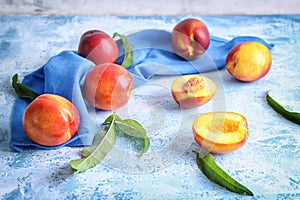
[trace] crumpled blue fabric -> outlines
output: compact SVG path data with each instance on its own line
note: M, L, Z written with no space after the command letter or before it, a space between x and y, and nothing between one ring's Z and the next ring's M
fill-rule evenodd
M42 94L48 93L51 94L56 94L64 97L73 103L79 111L81 123L75 136L70 140L62 145L51 147L39 145L30 140L25 133L22 126L22 119L24 111L31 101L27 99L17 98L15 104L12 118L11 141L12 148L17 151L21 152L24 147L36 147L44 149L53 149L62 146L80 146L87 145L92 143L93 137L97 130L97 127L90 116L88 106L85 102L82 94L81 87L83 84L84 78L87 72L94 67L94 64L86 59L80 56L74 51L64 51L59 54L50 58L46 64L40 68L24 77L22 83L26 85L37 93Z
M92 119L89 106L85 101L82 91L85 75L95 66L92 62L78 55L76 51L64 51L50 58L47 63L35 71L25 76L22 82L41 95L47 93L60 95L71 101L78 108L81 118L80 126L76 134L70 141L58 146L50 147L39 145L31 141L26 135L22 127L22 120L23 114L30 101L26 99L17 98L14 107L11 125L11 145L13 149L20 152L26 147L36 147L44 149L53 149L62 146L83 146L91 144L94 136L98 129L94 119ZM128 69L133 76L135 83L135 87L145 83L154 76L159 75L173 75L199 73L221 69L225 67L226 56L230 49L241 42L250 41L257 41L262 43L271 49L274 44L269 44L262 39L257 37L247 36L236 37L229 41L228 40L212 36L209 48L200 58L188 62L173 53L171 42L171 33L164 30L158 30L150 29L140 31L127 35L134 52L134 63ZM119 39L117 42L120 50L119 57L116 62L121 64L124 56L124 48L122 43Z
M133 74L135 81L135 85L137 86L142 84L149 79L156 75L170 75L189 74L200 73L224 68L227 55L231 48L242 42L250 41L254 41L262 43L270 49L272 49L274 45L268 43L259 37L249 36L238 36L229 41L220 37L212 36L208 50L198 59L191 61L187 61L173 53L171 42L171 33L164 30L148 29L133 33L127 36L134 51L134 57L133 55L134 64L127 69ZM117 41L120 48L120 56L116 62L121 64L124 57L124 48L121 41Z

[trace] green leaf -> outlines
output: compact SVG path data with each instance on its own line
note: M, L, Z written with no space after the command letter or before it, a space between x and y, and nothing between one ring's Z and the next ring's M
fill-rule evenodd
M123 43L125 51L125 53L123 61L121 65L122 66L125 68L127 68L133 64L133 53L131 45L128 39L125 35L120 34L116 32L115 34L114 32L113 38L120 37L120 38Z
M95 151L95 150L104 138L107 132L107 130L103 130L101 131L97 134L94 137L92 145L84 148L82 151L82 158L88 157L91 153Z
M116 141L115 120L116 115L114 114L110 124L108 125L106 130L105 132L102 131L97 134L94 139L93 142L92 146L84 148L83 150L83 154L81 159L75 160L70 161L70 166L75 170L74 174L81 173L79 172L84 172L89 169L94 167L102 161L109 152L110 152L114 145ZM105 134L103 137L104 132Z
M118 115L114 113L115 114L112 114L106 118L104 122L101 124L106 125L112 123L113 119L115 121L122 121L122 120Z
M250 190L236 181L232 178L218 166L214 160L214 159L211 154L201 152L203 153L197 153L196 160L197 164L199 168L204 174L207 178L216 183L224 187L233 192L240 194L244 194L252 196L254 195Z
M75 174L82 172L84 172L100 163L111 150L116 142L116 129L120 133L128 135L137 138L144 139L144 147L141 153L142 156L148 149L150 144L150 139L146 136L146 132L142 125L136 121L131 119L127 119L123 120L115 113L108 116L105 121L101 124L105 126L104 130L100 131L99 133L95 135L92 145L84 148L82 151L82 158L77 160L70 161L70 166L75 170L74 173Z
M268 91L266 98L268 103L274 110L285 118L295 123L300 125L300 113L298 112L294 112L289 109L286 107L282 105L276 100L275 100L271 91Z
M124 120L116 120L116 122L117 132L133 137L137 139L141 139L144 141L144 145L143 150L140 154L140 156L141 156L148 151L150 144L150 140L147 136L146 134L146 130L144 128L140 123L135 120L131 119L126 119Z
M24 84L20 83L18 79L18 74L15 74L12 78L12 86L14 89L18 97L23 98L35 99L35 98L39 96L39 94L35 92L28 87Z

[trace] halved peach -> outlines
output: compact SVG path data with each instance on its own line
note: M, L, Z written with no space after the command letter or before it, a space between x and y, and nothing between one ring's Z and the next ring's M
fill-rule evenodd
M208 102L215 94L217 90L218 89L216 84L212 80L207 77L195 74L191 74L193 75L184 75L179 77L174 80L171 86L172 94L172 95L174 99L181 107L188 108L192 108L203 105L204 104Z
M248 139L248 126L246 118L242 115L237 113L231 112L210 112L201 115L196 118L193 123L192 127L194 135L195 140L201 147L209 152L217 154L222 154L231 152L238 149L244 145Z

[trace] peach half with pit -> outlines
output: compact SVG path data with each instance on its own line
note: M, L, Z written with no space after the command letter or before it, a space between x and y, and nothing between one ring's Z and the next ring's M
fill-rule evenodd
M219 154L223 154L231 152L240 148L247 142L248 138L248 126L246 118L242 115L238 113L232 112L210 112L201 115L196 118L193 123L192 127L194 138L198 145L207 151L212 153Z
M33 100L27 107L24 112L22 122L23 127L24 131L29 138L34 142L41 145L48 146L54 146L62 144L70 140L75 134L78 129L80 122L80 117L79 113L77 109L70 101L63 97L58 95L52 94L42 94Z
M181 107L186 108L192 108L200 106L210 101L217 91L218 88L216 84L209 78L205 76L202 76L198 74L190 74L188 75L184 75L179 77L174 80L171 86L171 89L172 95L176 103L180 105Z
M271 67L272 63L272 56L270 50L266 46L261 43L257 42L244 42L240 43L231 49L228 54L226 60L226 69L232 76L241 81L247 82L251 82L260 79L266 75L269 71Z

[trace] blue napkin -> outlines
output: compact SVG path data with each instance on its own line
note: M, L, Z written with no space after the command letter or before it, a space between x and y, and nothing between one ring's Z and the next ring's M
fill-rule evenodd
M42 94L47 93L60 95L71 101L78 108L81 118L80 126L75 136L69 141L61 145L53 147L48 147L39 145L31 141L26 135L22 127L22 118L24 111L30 102L25 99L17 98L14 107L12 120L11 139L11 144L13 149L20 152L26 147L36 147L44 149L51 149L63 146L83 146L91 144L95 133L98 131L97 125L91 117L89 113L90 106L86 103L82 94L82 88L85 76L89 70L93 68L95 64L80 56L74 51L64 51L59 54L49 59L47 63L40 68L24 77L23 83L38 93ZM257 41L262 43L270 49L274 46L267 43L263 40L257 37L236 37L229 41L224 39L212 36L210 45L206 53L196 60L188 62L173 53L171 45L171 33L163 30L154 30L150 29L136 32L127 36L131 44L134 51L134 64L128 68L134 78L136 88L156 75L172 75L198 73L221 69L225 67L225 62L228 51L234 46L241 42L248 41ZM121 41L117 40L120 50L120 55L116 62L120 64L123 60L124 48Z
M12 148L17 151L21 152L24 147L29 147L31 146L46 149L52 149L61 146L80 146L92 144L93 136L97 131L97 127L89 115L89 110L82 95L81 88L86 73L95 66L94 64L88 60L80 56L76 52L70 51L64 51L59 54L51 58L45 65L24 77L22 84L23 83L39 94L47 93L52 94L56 94L64 97L71 101L76 107L80 113L81 121L79 128L75 136L70 140L62 145L52 147L42 146L35 143L30 140L25 133L22 127L22 120L23 114L30 101L26 99L17 98L15 104L12 118L11 141Z

